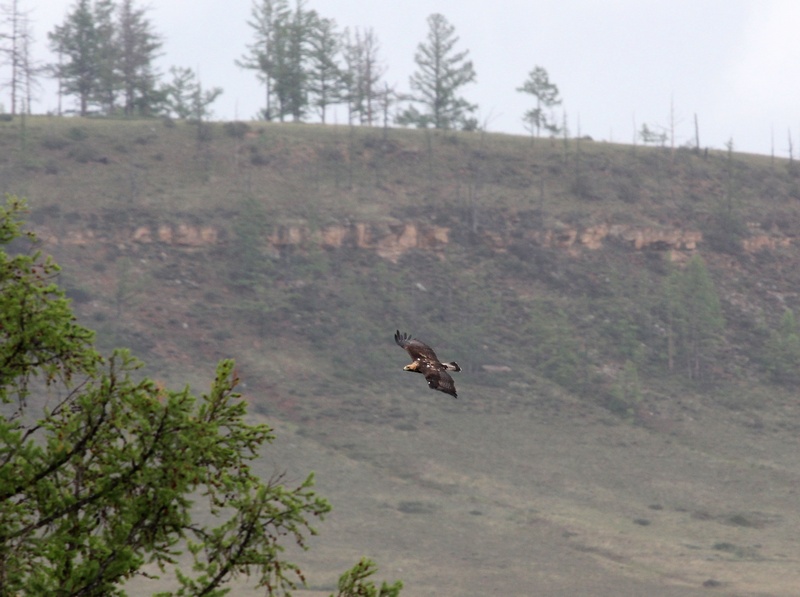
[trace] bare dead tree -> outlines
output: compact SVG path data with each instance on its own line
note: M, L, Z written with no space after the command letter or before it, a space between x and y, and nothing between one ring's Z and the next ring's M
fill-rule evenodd
M356 29L351 39L349 30L345 30L344 54L345 68L345 96L347 101L349 117L351 124L356 117L360 124L371 126L377 121L377 115L380 110L382 90L379 85L381 78L386 70L378 58L380 46L373 29L369 28L363 31Z
M35 72L30 55L30 49L32 41L29 13L21 9L19 0L10 0L7 4L0 5L0 17L6 28L6 33L0 36L6 42L0 48L5 63L10 67L10 76L4 87L8 88L10 95L10 112L13 116L19 112L30 111L30 99L34 85Z
M380 95L380 105L382 113L383 123L383 130L384 142L388 138L390 111L391 107L397 99L397 94L394 87L390 87L388 83L384 83L384 87Z

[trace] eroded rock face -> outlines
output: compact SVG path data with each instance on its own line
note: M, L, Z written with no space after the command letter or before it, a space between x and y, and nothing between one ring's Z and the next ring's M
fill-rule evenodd
M134 230L129 240L142 244L157 242L170 245L192 247L200 247L217 244L219 240L219 230L212 226L198 226L182 223L174 226L165 224L154 227L140 226Z
M742 242L744 250L752 253L767 250L771 251L781 248L786 248L792 244L792 239L780 236L774 236L766 234L758 234L745 239Z
M405 253L413 249L439 251L449 243L449 228L410 222L371 223L357 222L350 224L332 224L313 232L304 224L282 225L268 238L268 242L276 248L314 243L330 249L349 247L376 251L381 257L395 262Z
M174 240L175 244L189 246L200 246L217 244L218 233L216 228L209 226L196 226L185 224L180 224L175 227L175 233Z
M402 255L411 250L441 251L450 241L451 228L416 222L389 221L385 222L357 222L346 224L333 224L314 230L304 223L278 225L265 239L275 249L312 243L331 249L350 247L375 251L383 258L396 262ZM683 250L694 251L703 237L699 231L691 230L600 224L582 229L564 226L546 230L530 231L525 236L544 247L565 249L572 251L579 249L599 250L609 238L632 244L633 249ZM181 246L199 246L216 244L220 238L220 232L211 226L177 225L160 225L154 228L142 226L134 230L130 240L141 243L157 242ZM507 237L496 231L488 231L484 233L484 241L496 251L506 250Z
M264 236L264 241L272 250L279 251L288 247L314 244L332 250L348 247L374 251L384 259L396 262L406 253L412 250L431 251L440 255L451 240L451 228L422 222L387 220L371 222L335 223L316 229L301 221L276 226ZM701 231L674 227L643 227L631 225L601 223L583 228L559 225L549 229L527 230L521 236L543 247L565 250L576 256L585 250L599 250L610 241L621 242L636 250L658 250L686 254L696 250L703 239ZM46 226L38 231L41 239L55 244L84 246L101 242L148 244L155 243L187 248L201 248L221 244L227 240L226 232L218 227L181 222L175 224L164 224L141 225L129 231L119 230L94 231L79 224L57 236ZM743 249L748 252L780 249L792 245L795 239L759 229L751 231L750 236L742 241ZM514 230L485 230L481 236L487 246L498 252L506 251Z
M660 249L696 250L698 243L702 241L702 232L695 230L687 230L678 228L666 229L648 227L640 228L629 226L615 226L610 229L609 233L621 239L632 243L636 251L649 248Z
M702 241L702 232L695 230L687 230L675 228L638 227L627 225L619 225L599 224L581 229L566 227L555 229L536 231L528 235L530 239L545 247L571 249L579 247L594 250L601 249L605 241L611 239L629 243L637 250L651 249L662 250L695 250L698 243ZM497 240L493 236L492 244L497 244Z

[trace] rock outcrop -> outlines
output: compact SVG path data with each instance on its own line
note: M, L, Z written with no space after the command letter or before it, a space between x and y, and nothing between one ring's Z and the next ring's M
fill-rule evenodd
M278 224L265 234L263 241L274 250L315 245L328 249L354 248L374 251L384 259L395 262L411 250L429 251L441 255L451 240L452 228L420 222L393 220L333 223L315 229L304 221ZM668 251L683 256L697 249L704 238L699 230L679 228L600 223L582 228L560 224L547 228L518 230L511 225L506 229L483 230L479 236L492 250L504 252L512 239L522 239L546 248L563 249L576 256L586 250L598 250L610 242L622 243L635 251L648 250ZM218 227L184 222L141 225L134 228L103 231L82 227L79 222L58 235L44 225L37 231L41 239L54 244L84 246L110 241L117 245L155 243L188 249L196 249L223 244L229 239L227 231ZM781 249L792 245L796 240L773 231L767 232L753 225L749 236L741 242L746 252Z

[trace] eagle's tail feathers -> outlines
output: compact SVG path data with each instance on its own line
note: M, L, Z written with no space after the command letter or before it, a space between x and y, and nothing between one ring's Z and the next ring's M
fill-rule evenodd
M443 363L445 370L450 371L458 372L461 371L461 367L455 362L451 362L447 363Z

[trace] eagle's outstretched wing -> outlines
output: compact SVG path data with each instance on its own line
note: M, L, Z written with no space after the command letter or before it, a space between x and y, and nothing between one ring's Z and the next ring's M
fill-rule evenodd
M425 378L430 388L436 390L446 393L457 399L457 394L453 378L444 370L432 368L428 368L424 373Z
M401 333L397 330L395 336L395 340L398 345L407 351L413 360L411 364L407 365L404 370L423 374L428 384L429 388L443 392L457 398L457 394L454 381L447 371L461 371L460 367L456 362L444 363L440 362L433 349L424 343L411 337L405 333Z
M395 340L398 345L406 350L413 360L422 359L436 362L440 362L432 348L420 341L410 336L406 333L401 333L397 329L395 336Z

